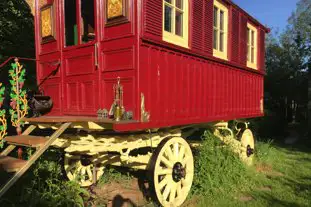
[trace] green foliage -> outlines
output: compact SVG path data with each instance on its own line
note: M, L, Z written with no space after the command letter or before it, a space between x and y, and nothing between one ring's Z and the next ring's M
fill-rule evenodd
M267 75L265 81L265 87L266 109L270 110L274 115L272 116L279 117L286 122L290 122L294 121L299 122L307 122L307 117L306 117L308 97L307 95L308 81L308 71L310 71L311 65L311 0L299 0L296 10L289 19L287 28L282 34L270 34L267 39L266 57ZM268 128L273 130L273 126ZM292 119L295 114L295 120Z
M198 151L199 151L195 159L195 173L193 187L193 194L197 195L210 196L223 194L227 194L235 191L242 188L248 187L248 183L249 175L246 166L240 161L239 157L230 150L228 146L222 145L218 138L215 138L210 132L206 131L203 136L203 144Z
M0 199L0 206L17 206L22 207L26 206L31 207L37 206L52 207L61 207L65 206L76 207L83 207L85 202L90 198L89 192L85 189L80 187L78 183L69 181L66 181L62 173L62 166L60 161L55 159L51 160L52 157L57 158L54 150L49 150L29 171L2 199ZM31 152L27 152L28 156L32 153Z

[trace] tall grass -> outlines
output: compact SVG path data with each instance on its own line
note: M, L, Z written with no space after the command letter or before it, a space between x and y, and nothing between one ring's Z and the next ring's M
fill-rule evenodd
M27 173L27 174L20 179L0 200L0 206L13 207L31 207L35 206L54 207L83 207L86 200L88 200L90 196L87 190L80 187L77 183L65 180L62 171L62 166L60 160L58 160L56 154L53 150L49 150Z
M235 190L237 186L243 186L247 181L247 176L248 176L246 167L234 153L230 150L228 146L222 145L221 141L215 137L210 132L206 131L203 136L203 144L200 148L195 157L195 177L193 185L193 193L198 194L207 195L230 192Z

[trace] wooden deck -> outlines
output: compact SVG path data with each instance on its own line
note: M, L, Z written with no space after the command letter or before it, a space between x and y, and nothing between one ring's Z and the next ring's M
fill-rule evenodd
M104 119L95 117L77 116L41 116L43 117L25 118L22 120L29 123L64 123L68 122L75 123L88 122L92 122L100 124L127 124L136 123L138 122L134 120L122 121L116 121L109 119Z

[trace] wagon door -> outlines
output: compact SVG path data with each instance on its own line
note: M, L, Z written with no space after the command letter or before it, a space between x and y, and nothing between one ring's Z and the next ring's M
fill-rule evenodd
M98 103L99 87L98 82L99 84L97 65L97 26L96 15L97 0L63 0L63 56L62 54L63 62L63 86L64 114L71 115L94 115L99 107Z

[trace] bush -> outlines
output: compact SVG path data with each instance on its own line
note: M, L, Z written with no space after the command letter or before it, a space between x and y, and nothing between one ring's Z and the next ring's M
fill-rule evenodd
M78 183L73 182L65 180L62 171L62 167L59 160L55 160L55 153L50 150L28 171L28 173L19 180L7 193L0 201L0 206L26 206L30 207L34 206L57 207L69 206L72 207L84 207L84 201L89 199L90 196L87 190L80 187ZM51 157L54 158L52 161Z
M239 187L247 186L248 180L248 174L247 167L240 161L239 157L230 150L228 146L224 146L218 138L214 137L210 132L206 131L203 136L203 144L200 148L197 155L195 157L195 177L193 185L193 194L199 194L204 196L207 195L222 193L228 193L234 191L238 188L241 190Z

